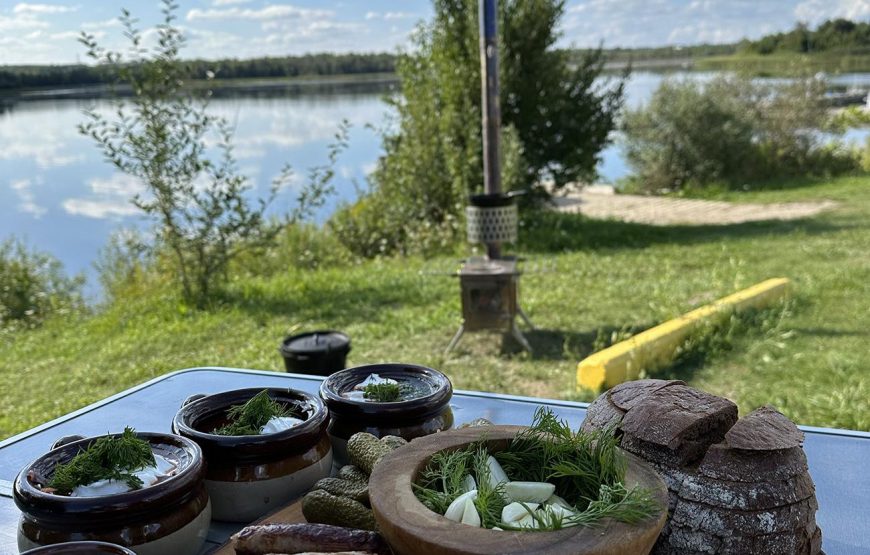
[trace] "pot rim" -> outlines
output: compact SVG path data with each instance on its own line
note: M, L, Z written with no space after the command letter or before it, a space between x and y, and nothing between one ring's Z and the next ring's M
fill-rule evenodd
M283 339L278 349L282 355L291 357L302 355L306 356L315 355L333 355L337 356L341 354L347 355L351 350L351 339L346 333L336 330L330 330L322 329L290 335ZM339 336L345 343L339 347L331 348L327 345L324 349L311 349L293 348L289 345L295 340L314 335L332 335Z
M173 419L172 428L174 432L197 443L207 452L214 450L231 451L240 456L245 452L253 456L275 454L277 444L287 448L280 455L306 450L318 441L328 422L329 413L320 398L306 392L289 388L259 387L230 390L204 396L180 407ZM291 404L300 412L306 415L303 422L286 430L264 435L250 435L228 436L205 432L195 427L197 422L224 412L231 406L245 402L265 389L269 392L270 397L286 404Z
M107 523L113 519L130 520L139 515L155 510L163 510L185 502L197 494L197 484L202 482L205 472L205 465L202 451L196 443L179 435L157 432L136 432L137 437L147 440L152 446L168 446L179 454L179 472L153 485L126 492L97 496L75 497L42 491L29 481L28 474L39 465L46 464L52 472L57 464L67 462L82 449L103 437L119 437L120 433L89 437L69 443L49 451L26 465L15 478L13 485L14 502L22 512L35 519L65 524L75 519Z
M392 419L399 417L426 416L440 411L452 398L453 389L450 379L440 371L420 365L404 363L376 363L349 368L332 374L323 381L320 388L320 396L330 411L340 415L359 416L377 420ZM435 386L435 390L428 394L408 400L390 402L362 401L344 398L340 395L373 373L377 373L388 377L403 376L411 376Z
M45 545L26 551L21 555L37 555L66 552L74 554L91 554L95 553L94 548L100 548L98 553L122 555L136 555L133 551L117 544L100 541L73 541L56 544ZM90 548L87 552L84 548ZM64 550L71 548L68 552Z

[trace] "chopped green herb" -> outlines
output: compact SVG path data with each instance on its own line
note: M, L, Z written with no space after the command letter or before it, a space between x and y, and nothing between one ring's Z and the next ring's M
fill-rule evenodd
M235 436L248 435L259 435L262 428L274 417L292 416L291 410L269 397L268 390L263 390L241 405L233 405L227 412L229 423L219 428L215 429L212 433L219 435Z
M364 398L380 402L392 402L398 400L401 395L401 389L398 383L370 383L364 387Z
M571 505L570 513L545 509L529 511L537 526L530 530L553 530L575 525L592 526L605 517L633 524L656 513L660 509L649 491L642 488L625 489L624 482L627 462L617 448L618 441L612 429L589 433L572 431L567 423L558 419L549 409L541 408L536 413L531 427L517 435L505 450L493 454L513 481L547 482L556 485L556 493ZM513 530L529 530L516 525L501 522L501 513L506 503L504 484L492 485L489 476L491 471L487 460L488 454L483 439L458 451L436 453L423 470L414 489L416 496L431 510L443 514L455 498L463 492L463 480L469 473L476 479L478 493L474 503L484 528L498 527Z
M62 494L69 495L76 487L90 484L100 480L107 479L125 482L130 489L140 489L143 481L131 473L147 466L157 466L149 442L138 438L132 428L126 427L120 436L99 438L86 449L80 452L67 463L57 465L48 486Z

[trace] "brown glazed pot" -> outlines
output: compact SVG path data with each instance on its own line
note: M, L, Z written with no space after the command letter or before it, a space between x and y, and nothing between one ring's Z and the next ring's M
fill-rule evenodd
M329 476L332 466L332 450L326 431L329 415L319 398L298 390L267 387L271 398L290 408L295 416L305 421L285 431L264 435L226 436L210 433L215 429L227 423L227 412L231 406L243 404L265 388L248 388L210 395L195 396L187 400L177 413L171 426L174 432L195 442L202 448L207 465L205 484L212 502L213 516L218 521L249 522L285 504L308 491L318 479Z
M334 373L321 383L320 394L329 410L330 416L329 432L336 460L342 464L347 461L346 441L355 433L367 432L379 437L394 435L408 440L448 429L453 425L453 415L449 402L452 396L452 385L447 376L436 370L419 365L398 363L386 363L354 367ZM386 378L415 381L431 389L431 393L407 401L385 402L362 401L347 399L342 395L374 373Z
M26 551L20 555L136 555L133 551L115 544L100 542L84 541L82 542L70 542L45 546Z
M176 474L154 485L123 493L93 497L73 497L43 492L31 482L30 475L43 484L49 481L57 464L67 462L98 438L94 437L65 444L47 453L25 467L16 477L13 487L14 502L22 512L18 532L18 545L21 552L44 545L83 540L90 540L113 543L127 547L139 555L196 554L204 542L211 518L211 508L204 484L205 471L202 450L190 440L169 434L138 432L137 436L149 442L155 453L175 462L179 469Z

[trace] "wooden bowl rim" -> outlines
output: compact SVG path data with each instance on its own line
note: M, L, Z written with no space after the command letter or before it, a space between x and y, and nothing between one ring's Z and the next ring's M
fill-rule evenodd
M650 549L665 523L667 516L667 488L663 481L646 462L623 450L629 462L625 480L631 485L637 483L650 488L661 509L658 516L633 526L606 518L594 527L578 526L550 532L518 531L498 531L473 527L454 522L428 509L414 496L411 485L435 452L459 448L484 438L488 441L502 441L512 439L524 426L495 425L450 430L418 438L385 456L372 472L369 484L371 505L382 534L394 548L410 539L418 552L446 553L523 553L580 554L578 540L582 538L590 541L590 547L581 553L626 553L620 546L635 540L645 541Z

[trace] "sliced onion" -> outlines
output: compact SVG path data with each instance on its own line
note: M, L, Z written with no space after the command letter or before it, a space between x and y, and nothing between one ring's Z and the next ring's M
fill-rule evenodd
M532 482L514 481L505 484L505 495L510 501L517 502L544 503L555 491L555 485L543 482Z
M452 501L445 513L444 516L452 521L459 522L462 520L465 507L466 500L470 499L473 501L477 496L477 490L472 490L458 496L457 498Z
M522 503L514 502L507 505L502 509L501 520L506 523L514 522L519 520L530 514L530 511L536 510L540 505L536 503Z
M503 469L495 458L490 455L487 460L489 468L489 473L490 483L493 488L499 484L509 482L509 479Z
M469 474L463 479L463 491L468 492L473 490L477 490L477 485L473 477Z
M464 510L461 521L464 524L476 527L480 527L481 523L480 517L474 504L474 500L471 498L466 498Z

